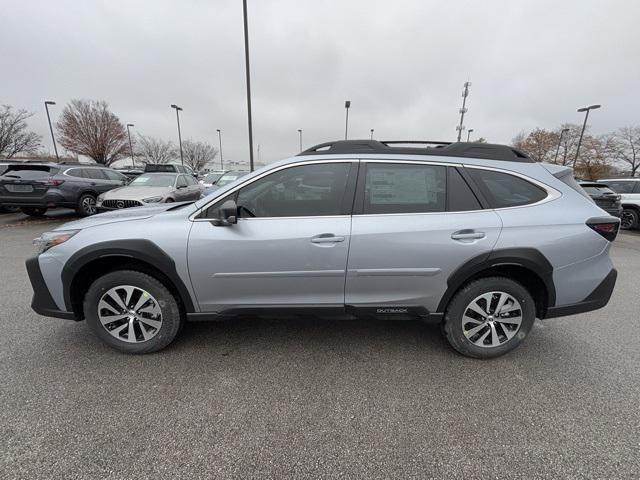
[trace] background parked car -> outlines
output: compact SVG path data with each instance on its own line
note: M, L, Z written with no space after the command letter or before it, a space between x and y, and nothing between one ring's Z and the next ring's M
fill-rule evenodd
M206 174L200 182L205 188L210 187L216 183L226 172L225 170L220 170L218 171L212 171Z
M145 173L132 180L129 185L112 190L98 197L97 206L98 210L110 210L141 206L149 204L189 201L193 201L201 198L202 186L191 175L179 173Z
M131 179L135 178L141 174L144 173L142 169L124 168L116 168L116 171L123 174L124 175Z
M621 196L609 188L606 184L594 182L579 182L579 184L594 201L597 205L611 215L618 217L620 217L623 210L621 203Z
M248 171L228 171L221 176L215 183L205 189L202 193L203 197L216 190L244 176L248 174Z
M101 194L119 186L125 185L128 181L127 177L110 168L76 163L72 164L37 163L10 164L0 178L0 205L12 207L19 207L24 213L34 216L42 216L48 208L63 207L74 208L80 216L87 216L96 213L96 198Z
M189 166L172 163L159 164L157 163L149 163L145 165L144 172L147 173L185 173L197 178L197 176L193 170Z
M624 178L620 179L601 179L597 183L604 183L613 191L621 195L621 201L623 209L621 216L621 228L626 229L636 229L640 227L640 178Z

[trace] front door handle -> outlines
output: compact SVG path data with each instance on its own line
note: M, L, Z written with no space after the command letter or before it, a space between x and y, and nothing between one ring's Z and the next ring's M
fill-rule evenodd
M342 242L345 240L345 236L337 236L330 233L320 234L315 236L311 238L311 243L333 243Z
M482 239L487 235L483 232L479 232L474 230L468 229L464 230L456 231L451 236L452 239L457 240L469 240Z

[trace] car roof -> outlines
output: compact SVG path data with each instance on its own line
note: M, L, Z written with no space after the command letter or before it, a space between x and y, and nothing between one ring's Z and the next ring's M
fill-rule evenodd
M621 178L614 178L600 179L596 181L598 182L617 181L631 181L635 182L640 181L640 178L636 177L623 177Z

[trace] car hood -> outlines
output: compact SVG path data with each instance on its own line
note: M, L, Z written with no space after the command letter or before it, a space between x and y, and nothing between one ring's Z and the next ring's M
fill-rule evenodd
M140 200L155 196L164 196L171 192L174 188L170 187L134 186L136 187L126 186L107 191L103 197L106 200Z
M135 220L145 219L163 214L170 209L174 209L178 206L194 202L177 202L173 203L167 203L153 204L146 206L136 207L112 211L95 215L61 225L55 229L59 231L66 230L77 230L112 223Z

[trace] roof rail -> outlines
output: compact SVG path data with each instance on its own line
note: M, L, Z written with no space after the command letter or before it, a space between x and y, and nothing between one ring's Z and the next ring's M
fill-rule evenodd
M505 145L470 142L409 141L394 140L390 141L362 140L342 140L331 142L326 142L310 148L298 154L298 156L336 154L399 154L443 156L475 158L532 163L532 159L518 149ZM419 145L417 146L398 146L400 145Z

